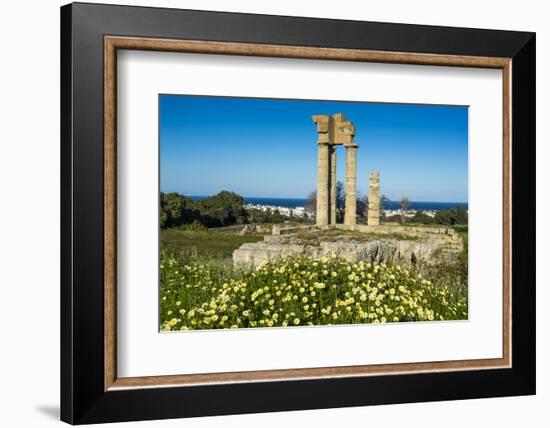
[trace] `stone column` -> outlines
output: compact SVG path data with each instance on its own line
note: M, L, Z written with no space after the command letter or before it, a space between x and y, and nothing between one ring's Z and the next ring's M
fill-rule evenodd
M380 184L380 176L379 172L372 172L369 177L369 191L368 214L368 225L380 225L380 196L379 192Z
M333 144L330 148L330 220L329 224L336 224L336 180L337 182L336 175L336 146Z
M325 226L329 224L329 166L330 168L329 151L330 147L328 142L318 141L318 161L317 184L317 193L316 224L319 226Z
M346 190L345 213L344 225L356 225L356 166L357 162L356 159L357 145L353 143L346 145Z

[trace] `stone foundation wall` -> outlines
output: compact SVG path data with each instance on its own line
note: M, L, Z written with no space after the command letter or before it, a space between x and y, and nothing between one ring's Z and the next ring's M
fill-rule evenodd
M294 234L294 233L318 230L322 229L315 225L298 226L292 227L282 227L274 225L272 229L272 235L279 236L279 235L283 235Z
M439 227L400 226L398 225L363 225L365 224L355 225L335 224L322 227L315 225L288 227L273 226L272 231L272 235L285 235L316 230L324 230L337 229L349 231L355 231L378 235L398 235L412 238L429 239L427 238L440 239L456 239L460 236L453 228Z
M396 225L359 225L349 226L341 224L337 224L334 228L344 230L364 232L365 233L380 235L398 235L411 238L428 239L456 239L460 236L453 228L437 227L402 226Z
M439 257L454 257L463 250L463 243L461 237L451 228L441 228L383 225L379 226L357 225L349 226L338 224L320 228L312 226L273 229L273 234L265 236L263 242L251 243L244 244L233 253L233 262L238 263L246 263L256 266L265 261L291 255L306 256L315 258L330 257L333 253L347 260L392 263L408 266L418 263L423 263L427 264L436 263ZM357 236L346 234L324 237L320 233L317 237L313 231L320 230L338 229L342 230L360 232ZM312 232L306 240L294 234L298 232Z

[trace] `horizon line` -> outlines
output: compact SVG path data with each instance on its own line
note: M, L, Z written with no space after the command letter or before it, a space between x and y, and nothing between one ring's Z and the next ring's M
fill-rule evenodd
M241 195L236 192L232 192L246 199L246 198L251 199L255 198L258 199L286 199L305 200L309 199L306 197L296 197L274 196L254 196L246 195L248 196ZM410 202L438 203L455 203L468 204L468 201L445 200L446 201L438 200L420 200L412 199L408 198ZM222 191L210 194L198 194L184 193L177 191L170 192L166 191L161 191L161 193L177 193L182 196L192 197L205 197L203 198L214 196ZM389 202L399 202L401 199L391 199L390 197Z

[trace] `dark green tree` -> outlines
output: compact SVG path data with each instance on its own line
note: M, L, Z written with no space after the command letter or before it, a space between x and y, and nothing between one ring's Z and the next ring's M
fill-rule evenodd
M222 191L217 194L197 202L201 217L201 222L208 227L219 227L245 223L247 219L247 213L244 207L244 201L243 197L233 192L226 191Z
M438 210L435 215L434 219L436 223L444 225L468 225L468 214L466 210L463 206L459 206L449 210Z
M316 213L317 195L316 191L313 191L309 193L305 202L305 209L314 213Z
M284 220L284 218L280 213L278 209L277 209L273 211L271 217L271 222L274 223L282 223Z
M344 185L341 181L337 181L336 186L336 214L337 222L342 223L344 218L345 210L345 192Z
M160 228L176 227L198 223L206 227L214 227L227 226L235 224L242 224L248 221L248 215L243 205L244 201L242 197L232 192L223 191L215 195L198 201L181 195L177 193L161 193L160 198Z
M435 215L434 219L436 223L444 225L452 225L454 220L450 210L438 210Z
M411 219L411 222L415 223L426 224L430 224L434 223L435 219L425 213L421 210L417 210Z
M455 211L456 221L455 219L456 224L462 224L460 225L468 224L468 213L464 206L460 205L461 206L456 207Z
M403 196L400 201L400 208L401 222L405 224L406 218L406 214L410 207L410 201L407 197Z
M179 226L183 224L192 222L196 214L192 208L192 200L177 193L174 192L170 193L161 193L160 198L160 222L162 228Z
M357 200L356 213L359 218L367 218L368 214L368 206L369 202L368 197L369 196L363 195L357 198Z

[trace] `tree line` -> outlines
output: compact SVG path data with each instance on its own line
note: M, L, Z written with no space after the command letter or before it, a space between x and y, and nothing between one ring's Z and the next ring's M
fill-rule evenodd
M281 223L287 219L277 210L269 210L264 211L256 209L248 210L244 208L244 198L236 193L228 191L222 191L215 195L199 200L173 192L160 194L160 226L164 229L172 227L183 227L197 229L231 226L240 224ZM390 222L449 225L468 225L468 211L462 206L446 210L438 210L433 217L420 210L416 210L412 216L407 215L410 209L410 202L408 198L404 197L400 200L399 213L391 216L385 216L384 205L390 200L382 194L380 200L380 217L382 222ZM336 189L336 201L337 223L343 222L345 211L345 194L344 187L341 182L337 182ZM368 215L368 196L357 197L356 211L359 223L366 222ZM305 206L306 210L316 212L316 192L311 192L306 201ZM299 221L310 222L307 218L292 217L292 221Z
M401 197L399 208L399 213L391 216L385 216L384 221L389 222L414 223L427 225L431 224L446 225L468 225L468 211L461 205L454 208L448 209L437 210L434 216L430 216L421 210L416 210L412 216L407 215L410 208L410 200L406 197Z
M268 209L264 211L257 209L244 209L244 198L236 193L227 191L222 191L215 195L199 200L173 192L160 194L160 227L163 229L175 227L183 227L189 229L199 230L207 228L222 227L243 224L280 223L287 219L277 210ZM307 217L303 219L293 217L293 221L308 221Z
M204 227L220 227L246 223L247 213L243 206L244 202L243 197L232 192L227 191L223 191L215 195L199 200L195 200L190 197L184 196L177 193L160 193L160 224L161 228L177 227L184 225L201 225Z
M468 211L462 206L458 206L454 208L445 210L437 210L433 217L420 210L416 210L412 216L408 215L411 205L410 200L406 197L402 197L399 203L399 213L391 216L386 216L384 208L385 204L391 200L384 195L380 195L380 220L386 222L413 223L421 224L458 225L468 225ZM339 181L336 184L336 219L338 223L343 222L345 211L345 189L343 183ZM356 211L359 222L366 222L368 215L368 196L364 195L357 198L356 204ZM314 191L309 194L305 204L306 209L316 213L316 192Z

